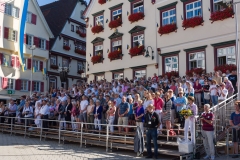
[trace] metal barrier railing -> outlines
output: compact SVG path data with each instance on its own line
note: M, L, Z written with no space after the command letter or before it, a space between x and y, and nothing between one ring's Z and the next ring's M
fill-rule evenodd
M239 135L238 135L240 132L240 126L236 126L232 127L229 127L227 130L227 138L226 142L227 152L227 156L232 155L240 155L239 146L239 138L238 140ZM229 135L231 132L231 139L232 139L231 141L233 145L232 144L233 150L232 148L233 154L229 154L229 146L230 142ZM234 142L237 146L236 145L237 149L237 153L239 154L234 154L235 150ZM234 140L235 138L235 142Z

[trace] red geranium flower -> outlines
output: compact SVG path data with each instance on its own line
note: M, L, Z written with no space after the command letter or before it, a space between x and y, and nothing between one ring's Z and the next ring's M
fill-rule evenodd
M78 49L75 49L75 53L77 53L81 55L85 55L84 56L86 55L86 51Z
M106 0L98 0L98 3L102 5L102 4L106 3Z
M223 20L230 17L233 17L234 13L233 9L230 7L227 8L221 11L217 11L212 13L211 16L210 21L211 19L213 23L213 21Z
M130 51L130 55L132 56L136 56L142 54L143 50L144 50L144 46L136 46L138 47L131 48Z
M168 24L160 27L158 31L158 32L161 36L162 34L166 34L176 31L177 27L175 22L174 24Z
M63 46L63 49L69 51L70 50L70 46Z
M104 30L103 26L99 25L101 26L97 25L93 27L92 28L91 30L94 34L99 33Z
M114 51L109 53L108 56L109 59L112 60L120 58L121 54L122 56L122 51L120 50L116 50Z
M113 20L109 23L109 28L114 29L112 28L116 28L122 25L122 19L118 18L119 19Z
M233 70L237 70L237 66L234 64L223 64L225 65L217 66L213 69L216 71L220 71L219 70L223 73L227 73L226 72L228 69L231 73Z
M182 24L182 27L186 28L184 29L189 28L193 28L197 26L202 24L203 22L203 18L201 16L197 16L192 18L186 19L184 20Z
M93 62L93 64L98 63L102 61L102 56L100 55L96 55L91 58L91 62Z
M81 74L85 72L82 70L78 70L78 72L76 73Z
M201 75L204 71L205 73L205 69L201 68L193 68L193 69L186 71L186 75L191 76L193 76L193 72L194 73L198 75Z
M174 77L172 76L177 77L179 76L179 72L175 71L170 71L172 72L166 72L163 76L167 75L168 79L171 79L171 77Z
M139 19L144 19L144 15L145 17L144 13L140 12L136 13L134 13L130 15L129 15L128 19L131 23L141 20Z

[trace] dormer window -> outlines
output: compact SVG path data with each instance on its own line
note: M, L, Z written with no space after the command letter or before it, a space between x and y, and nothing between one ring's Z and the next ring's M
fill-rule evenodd
M118 41L113 41L112 44L112 51L121 50L122 50L122 40L116 40Z
M104 22L104 16L102 15L98 15L100 16L96 16L95 19L95 26L98 25L99 25L103 26Z
M144 34L138 34L140 35L133 36L133 47L142 46L144 45Z
M122 9L119 9L112 11L112 20L115 20L119 18L121 19L122 17Z
M102 55L103 53L103 45L101 44L102 45L98 45L94 46L94 55Z

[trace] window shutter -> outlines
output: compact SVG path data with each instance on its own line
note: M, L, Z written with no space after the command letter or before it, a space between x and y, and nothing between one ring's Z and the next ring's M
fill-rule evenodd
M17 79L15 83L15 90L21 90L21 80L19 79Z
M19 68L20 68L20 64L19 57L16 57L16 67Z
M9 33L9 28L5 27L4 28L4 38L7 39L8 39Z
M8 85L8 78L4 78L3 76L2 81L2 89L7 89Z
M49 41L46 40L46 50L49 50Z
M37 17L35 14L32 14L32 22L31 23L35 25L36 25Z
M43 69L43 63L44 62L40 61L40 71L44 70Z
M12 67L16 67L15 62L16 58L17 57L13 56L11 58L11 65Z
M30 69L30 71L32 67L31 63L31 59L27 59L27 69Z
M0 65L2 65L3 61L3 55L4 54L0 53Z
M39 47L39 38L38 37L34 37L34 45L37 47Z
M28 35L24 34L24 41L25 45L27 41L27 36Z
M44 82L41 82L41 87L40 85L41 89L41 92L44 92Z

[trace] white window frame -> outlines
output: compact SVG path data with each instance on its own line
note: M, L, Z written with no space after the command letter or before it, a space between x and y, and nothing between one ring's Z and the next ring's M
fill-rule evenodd
M69 40L67 39L63 39L63 45L65 46L69 46Z
M112 44L112 51L118 50L119 47L122 48L122 40L116 40L118 41L113 41Z
M10 28L9 27L8 40L13 41L15 41L16 43L17 37L17 31Z
M27 80L21 80L21 91L28 91L28 89L29 85L28 87L29 81Z
M170 57L166 57L164 58L164 62L165 74L166 72L177 71L177 73L179 69L178 62L178 56L172 56ZM172 66L177 65L177 68L176 69ZM176 62L173 61L174 57L176 60ZM167 59L169 59L169 62L166 62Z
M96 56L101 50L101 54L103 50L103 45L96 45L98 46L94 46L95 54Z
M142 69L144 70L138 70L134 71L134 77L141 78L145 76L146 76L146 69ZM135 74L138 72L140 72L140 75Z
M118 10L114 10L112 13L112 18L113 20L118 18L119 15L121 15L120 18L122 15L122 9L117 9Z
M41 38L39 38L39 48L45 50L46 48L46 40Z
M51 54L50 59L50 64L53 65L57 65L57 57L56 56L52 56ZM52 63L53 62L55 63Z
M51 84L52 83L54 83L54 88L52 89L56 89L57 88L56 84L57 86L56 78L54 77L50 77L49 81L49 86L51 87L50 83Z
M30 46L32 46L34 42L33 43L34 39L34 36L27 34L26 33L27 38L26 36L27 40L26 38L26 44ZM31 38L31 41L29 41L29 38ZM29 44L29 42L30 42L30 43Z
M201 0L197 0L199 1L195 1L191 3L186 4L185 8L186 10L186 19L189 19L197 16L202 16L202 4ZM198 10L200 9L201 11L200 15L198 13L196 16L195 11ZM190 12L193 12L193 15L190 17L188 17L188 13ZM201 5L197 7L195 7L195 3L200 3ZM188 10L188 6L191 6L189 5L193 5L193 8L189 9Z
M83 70L83 63L81 62L77 62L78 71L79 70Z
M205 56L206 56L204 51L200 51L202 52L189 53L189 71L190 70L193 68L202 68L205 69ZM191 62L194 62L192 61L196 61L196 67L194 65L193 67L191 66ZM191 55L195 55L193 60L192 58L191 60L191 57L190 59ZM201 62L200 64L200 61L204 61L202 62L203 66L200 66ZM203 57L200 56L202 53Z
M3 61L1 65L6 66L10 66L11 62L11 56L7 54L2 54L3 58L2 59ZM8 59L7 61L5 56L9 57L8 58Z
M96 75L96 81L103 80L105 78L104 74L102 75Z
M141 3L145 3L142 1L140 1L133 4L132 12L135 13L141 12L144 13L144 4L140 5L142 6L134 7L134 5Z
M235 64L236 66L236 59L235 50L235 46L228 46L230 47L218 48L217 51L217 65L224 65L221 63L219 63L219 57L224 57L225 55L226 59L226 64ZM228 59L234 59L235 57L235 62L233 63L228 63ZM220 54L221 52L221 56Z
M40 61L38 60L33 60L33 65L34 63L33 68L34 66L36 71L40 71Z
M15 86L15 79L8 78L7 89L8 90L14 90Z
M162 26L168 25L166 24L176 23L176 8L175 8L162 12ZM167 20L167 22L165 25L165 22L164 24L165 20ZM167 16L163 16L166 14L169 14ZM174 12L175 10L175 14ZM172 13L173 11L173 15Z
M140 35L133 36L133 47L136 47L135 43L138 42L139 47L140 46L144 45L144 34L140 34Z
M124 74L122 73L113 73L113 79L116 80L123 79L124 77L123 78ZM117 75L117 76L116 77L116 75Z
M219 11L221 11L227 8L228 7L227 4L223 3L223 0L212 0L213 2L213 10L214 12ZM224 7L217 3L221 3L221 1L224 6L225 4L225 7Z
M41 82L35 81L34 82L33 91L36 92L40 92L41 90ZM38 90L37 91L37 89L38 89Z
M32 23L32 13L31 12L27 12L26 21L26 22L31 23Z
M5 3L5 9L4 13L8 15L12 16L16 18L19 18L19 8L18 8L11 4L7 3Z
M69 60L65 58L62 58L62 67L69 67ZM64 64L64 60L67 64L67 65Z
M104 15L102 14L103 15L96 16L95 19L95 24L96 22L95 26L98 25L104 26Z

